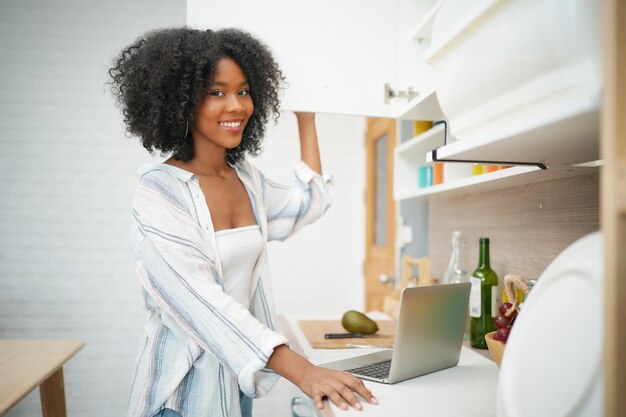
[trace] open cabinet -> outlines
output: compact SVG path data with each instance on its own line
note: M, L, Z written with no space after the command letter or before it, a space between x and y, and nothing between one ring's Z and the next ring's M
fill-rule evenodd
M432 24L435 1L322 0L314 2L295 2L286 0L266 1L235 0L216 4L203 0L189 0L187 4L187 22L191 27L216 29L228 27L244 28L268 44L280 64L288 84L282 101L284 109L379 117L433 120L442 118L434 93L432 68L422 57L429 43L426 37L428 24Z
M602 224L606 245L607 294L606 369L606 416L625 415L626 401L618 395L626 390L624 358L618 354L626 348L626 317L617 310L617 300L626 299L626 285L617 278L625 274L626 243L625 138L624 115L625 79L626 6L618 0L593 0L549 1L477 0L473 2L433 0L359 1L355 0L304 2L235 0L214 5L206 0L187 0L187 24L193 27L215 29L229 27L245 28L271 46L289 83L283 98L283 109L415 120L447 121L396 146L394 165L394 196L397 202L506 187L577 175L602 168ZM466 169L442 184L420 188L417 178L418 167L448 161ZM471 163L505 165L509 168L473 177Z

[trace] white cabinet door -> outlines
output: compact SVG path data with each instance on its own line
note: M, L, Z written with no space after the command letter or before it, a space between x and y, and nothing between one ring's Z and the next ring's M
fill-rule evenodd
M268 44L279 62L288 83L282 102L283 109L384 117L400 117L406 110L408 99L397 98L385 105L384 86L388 82L395 90L407 90L410 84L417 91L423 90L432 79L427 69L420 71L418 67L420 43L411 38L411 26L420 21L420 13L428 11L434 1L398 0L320 0L310 1L276 0L269 1L239 0L216 2L205 0L187 0L187 23L190 27L215 29L233 27L248 31Z

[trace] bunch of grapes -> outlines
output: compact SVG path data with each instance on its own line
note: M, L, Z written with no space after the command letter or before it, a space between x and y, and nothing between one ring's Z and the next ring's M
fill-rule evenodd
M508 316L506 312L512 308L512 304L508 302L502 304L499 308L499 315L494 318L494 323L498 330L494 336L493 335L494 339L499 341L503 343L507 342L513 324L517 316L517 311L515 308Z

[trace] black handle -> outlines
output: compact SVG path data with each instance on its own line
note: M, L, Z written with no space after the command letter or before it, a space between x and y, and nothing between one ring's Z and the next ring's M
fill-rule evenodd
M332 339L351 338L361 338L365 336L361 333L329 333L325 334L325 339Z

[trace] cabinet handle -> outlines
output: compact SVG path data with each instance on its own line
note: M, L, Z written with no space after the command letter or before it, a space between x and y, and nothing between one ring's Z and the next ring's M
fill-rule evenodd
M381 274L379 277L379 281L384 284L388 284L387 283L393 284L395 282L395 278L386 274Z
M439 158L437 155L438 148L437 148L430 151L430 156L433 162L447 162L470 163L478 163L498 165L509 165L536 166L543 170L549 169L546 165L542 163L525 162L503 161L499 161L473 160L451 159L446 158L446 159ZM433 122L433 126L440 124L444 124L444 143L443 147L447 146L447 141L448 125L446 120L442 120Z

